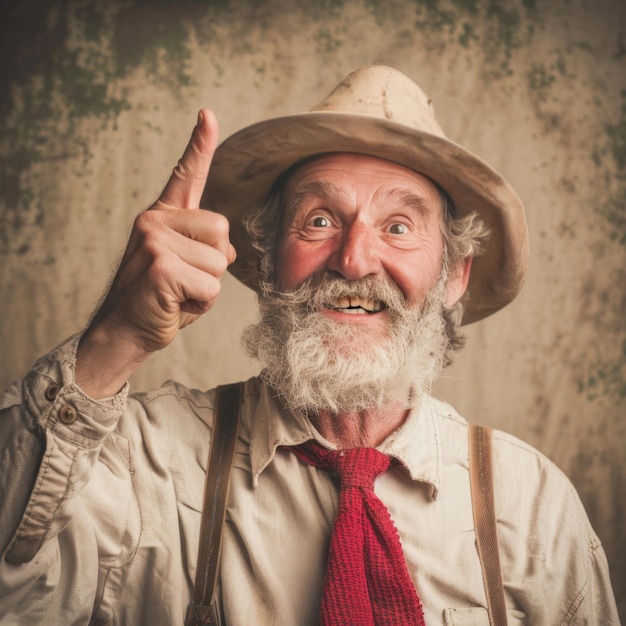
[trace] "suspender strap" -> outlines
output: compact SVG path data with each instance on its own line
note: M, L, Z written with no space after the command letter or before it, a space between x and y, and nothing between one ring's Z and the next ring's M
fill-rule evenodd
M492 462L492 429L471 424L469 432L469 460L471 493L478 552L481 563L486 594L489 619L491 626L506 626L507 622L503 587L499 557L493 487Z
M216 394L214 422L205 482L205 490L200 532L196 577L192 604L188 606L185 622L185 626L205 626L218 624L214 598L221 552L222 530L224 524L239 418L239 407L243 390L243 382L217 387Z

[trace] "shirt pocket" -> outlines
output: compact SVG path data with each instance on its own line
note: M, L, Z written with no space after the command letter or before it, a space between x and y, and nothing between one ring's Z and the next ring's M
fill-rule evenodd
M453 608L445 609L443 614L444 620L444 626L489 626L490 623L487 609L482 607L473 607L469 608ZM524 626L526 623L526 614L517 610L507 610L507 622L508 626Z

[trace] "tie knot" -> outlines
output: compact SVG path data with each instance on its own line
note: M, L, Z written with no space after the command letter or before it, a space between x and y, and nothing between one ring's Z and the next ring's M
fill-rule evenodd
M333 458L331 461L332 468L340 475L342 488L353 487L362 487L368 489L372 489L375 478L387 470L390 463L389 458L381 452L373 448L355 448L346 450L340 450L333 453Z
M301 460L326 470L334 470L340 475L342 489L348 487L361 487L372 490L375 478L386 471L390 464L389 458L383 453L373 448L355 448L343 450L330 450L321 446L312 439L303 444L289 447Z

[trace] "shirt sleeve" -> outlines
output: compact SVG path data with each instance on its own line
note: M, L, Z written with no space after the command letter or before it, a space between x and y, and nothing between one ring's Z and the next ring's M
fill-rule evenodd
M604 551L598 539L597 544L593 546L590 555L590 561L589 592L584 603L573 622L577 624L587 624L591 618L591 623L604 624L614 624L619 626L620 621L609 575L609 567Z
M564 617L562 623L578 626L584 626L588 624L611 625L619 626L620 620L611 583L608 562L601 543L591 526L577 494L575 494L577 505L580 511L585 534L588 539L585 575L579 591L575 596Z
M0 489L3 505L0 509L0 549L3 555L2 563L23 564L32 561L44 543L54 538L67 524L72 514L73 498L87 483L104 439L114 428L126 404L127 385L114 397L99 401L88 398L74 382L76 352L80 335L75 335L38 361L24 379L17 381L0 396Z

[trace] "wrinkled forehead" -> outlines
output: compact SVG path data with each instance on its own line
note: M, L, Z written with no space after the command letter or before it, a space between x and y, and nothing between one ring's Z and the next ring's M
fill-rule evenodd
M410 180L416 180L428 186L438 187L431 179L419 172L393 161L372 155L350 152L332 152L314 155L295 164L283 174L283 179L287 181L296 181L311 173L319 172L325 169L345 169L349 171L355 168L361 167L366 168L370 171L384 175L392 175L403 176Z
M283 173L274 186L274 194L278 193L281 197L281 213L288 211L302 194L306 193L325 197L335 194L341 194L344 186L353 186L357 180L369 182L370 178L386 182L387 192L393 192L396 187L408 197L411 191L415 191L416 201L425 203L424 209L430 208L440 213L444 219L449 216L452 203L443 189L428 177L401 164L374 156L347 152L334 152L315 155L299 162ZM356 172L360 173L359 180Z

